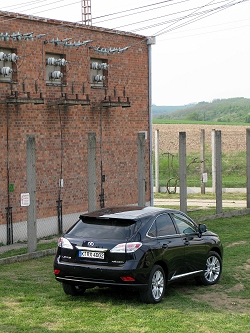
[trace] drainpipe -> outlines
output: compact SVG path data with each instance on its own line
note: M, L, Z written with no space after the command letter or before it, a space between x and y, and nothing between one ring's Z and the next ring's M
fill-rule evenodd
M149 37L147 38L148 52L148 81L149 85L148 90L148 102L149 122L149 136L150 154L149 158L150 166L150 206L154 206L154 202L153 181L153 174L152 153L152 54L151 45L153 45L157 42L154 36L153 37Z

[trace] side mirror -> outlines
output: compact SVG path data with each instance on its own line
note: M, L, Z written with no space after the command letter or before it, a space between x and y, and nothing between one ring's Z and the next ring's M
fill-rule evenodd
M199 231L201 234L207 231L207 226L204 224L199 224Z

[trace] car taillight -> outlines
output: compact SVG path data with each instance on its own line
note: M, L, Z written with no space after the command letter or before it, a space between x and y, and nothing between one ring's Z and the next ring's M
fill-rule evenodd
M54 274L58 275L59 273L60 275L60 270L58 269L54 269Z
M58 247L69 249L73 249L73 247L71 243L65 238L64 237L60 237L58 240Z
M138 242L131 242L129 243L122 243L118 244L113 248L109 251L112 253L132 253L139 249L142 245L142 243Z
M132 282L136 280L132 277L130 276L121 276L120 278L125 282Z

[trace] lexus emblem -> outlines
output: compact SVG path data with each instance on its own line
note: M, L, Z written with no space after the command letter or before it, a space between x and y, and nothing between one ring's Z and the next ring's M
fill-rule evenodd
M94 247L92 246L94 246L94 242L88 242L88 246Z

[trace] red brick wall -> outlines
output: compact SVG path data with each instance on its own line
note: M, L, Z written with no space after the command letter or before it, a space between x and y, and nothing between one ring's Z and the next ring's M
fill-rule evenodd
M14 192L9 192L9 203L13 208L13 222L25 221L27 217L26 208L20 206L20 194L26 192L26 136L30 134L35 135L36 143L37 218L56 216L56 202L59 190L58 186L62 160L62 177L65 185L61 190L64 214L87 210L88 197L87 148L88 133L95 132L97 143L97 190L96 199L98 203L101 186L101 160L105 181L103 185L105 192L105 206L137 203L138 198L137 185L137 139L138 131L149 131L148 104L148 56L146 39L141 36L119 33L62 22L35 18L19 17L14 16L5 16L1 23L0 33L22 33L33 32L34 36L45 33L45 37L31 41L14 41L11 37L9 41L0 41L0 48L12 49L19 57L13 79L12 92L17 91L19 98L26 97L29 91L31 99L40 98L41 92L45 104L0 104L0 224L6 224L5 209L8 205L8 170L10 184L14 184ZM124 87L131 104L129 108L115 107L101 108L100 103L105 97L105 89L92 89L90 82L90 58L107 59L109 66L107 96L116 101L118 96L124 101L123 92ZM46 53L64 54L68 62L63 80L68 84L64 87L48 86L45 81ZM63 91L70 98L74 99L77 93L79 99L86 99L86 94L89 95L90 105L80 106L48 106L48 102L60 99ZM72 38L72 41L85 41L91 39L92 43L85 46L69 48L49 42L52 38L57 39ZM110 48L131 46L121 54L99 54L88 46ZM11 84L0 82L0 102L4 102L11 93ZM146 139L146 181L149 185L149 140ZM149 186L146 193L146 201L150 199ZM81 93L84 82L85 94ZM114 97L114 87L116 87L116 97Z

